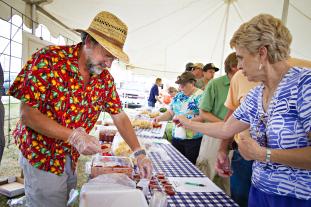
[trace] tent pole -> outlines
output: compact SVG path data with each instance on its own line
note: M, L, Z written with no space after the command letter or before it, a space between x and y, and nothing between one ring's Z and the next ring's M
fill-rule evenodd
M285 26L287 23L288 12L289 4L289 0L284 0L283 6L282 17L282 21Z
M32 34L35 35L36 25L35 26L36 22L35 24L36 18L36 5L37 4L33 3L31 5L31 17L33 21L32 22Z
M224 27L225 26L223 41L222 53L221 58L220 68L222 68L223 68L222 65L223 65L224 53L226 41L227 31L228 24L229 12L231 1L228 1L228 4L226 10L226 18L225 23ZM221 69L221 75L223 71L222 69Z

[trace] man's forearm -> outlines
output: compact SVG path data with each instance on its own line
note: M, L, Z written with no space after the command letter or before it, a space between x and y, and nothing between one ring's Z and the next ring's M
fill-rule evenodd
M114 115L111 116L120 134L133 151L140 149L140 145L139 143L136 135L129 119L125 112L121 112L120 114Z
M65 127L53 120L49 118L38 110L34 108L31 107L25 103L21 103L21 109L20 107L21 115L21 122L28 127L29 127L37 132L50 138L53 138L65 141L66 142L72 131L71 129Z

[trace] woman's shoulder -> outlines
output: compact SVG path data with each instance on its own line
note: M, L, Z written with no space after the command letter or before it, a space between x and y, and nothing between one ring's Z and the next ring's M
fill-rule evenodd
M198 96L202 95L204 91L201 89L197 88L195 92L194 93L195 96Z
M290 70L290 78L296 82L298 87L302 85L309 84L311 83L311 69L309 68L296 67L292 67Z

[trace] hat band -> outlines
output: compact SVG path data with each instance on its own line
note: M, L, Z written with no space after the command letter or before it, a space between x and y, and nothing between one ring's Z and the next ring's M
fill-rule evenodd
M104 34L92 28L88 28L88 30L103 38L113 44L121 48L122 50L123 48L123 46L123 45L125 45L120 42L116 40L111 38Z

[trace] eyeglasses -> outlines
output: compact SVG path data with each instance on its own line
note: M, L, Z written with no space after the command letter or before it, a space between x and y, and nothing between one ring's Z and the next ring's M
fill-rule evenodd
M268 142L266 131L267 121L267 115L263 114L259 117L255 130L256 130L256 136L257 142L258 142L260 146L265 147L267 146Z

